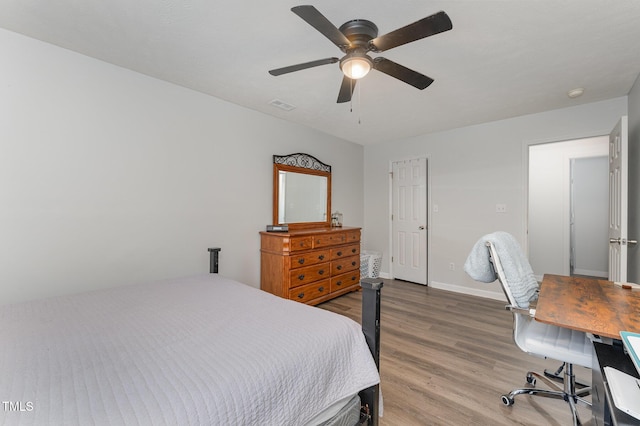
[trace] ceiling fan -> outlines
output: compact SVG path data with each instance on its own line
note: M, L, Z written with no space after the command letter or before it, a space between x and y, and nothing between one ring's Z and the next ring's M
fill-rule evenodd
M367 52L382 52L433 35L453 29L451 21L445 12L441 11L425 18L381 36L378 36L378 28L373 22L362 19L350 20L337 28L313 6L309 5L294 6L291 10L326 37L346 54L341 58L333 57L270 70L271 75L277 76L318 66L339 62L340 68L344 74L337 101L339 103L350 102L357 80L363 77L372 69L377 70L422 90L429 86L434 80L429 77L382 57L371 58Z

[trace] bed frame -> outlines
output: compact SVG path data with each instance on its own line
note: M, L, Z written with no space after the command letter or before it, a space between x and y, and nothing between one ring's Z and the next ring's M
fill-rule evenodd
M380 345L380 313L381 291L384 282L380 279L366 278L361 280L360 284L362 289L362 321L361 321L363 333L376 365L379 371ZM378 426L379 420L379 384L363 390L359 394L361 401L361 410L360 419L357 425ZM210 255L210 273L218 273L218 267L219 255L221 248L216 247L212 248L208 248Z

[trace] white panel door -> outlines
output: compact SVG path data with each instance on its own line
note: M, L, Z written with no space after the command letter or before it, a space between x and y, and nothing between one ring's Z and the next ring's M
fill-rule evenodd
M608 279L612 281L627 282L627 247L628 237L627 232L628 200L628 130L627 117L623 116L611 133L609 139L609 275Z
M392 267L394 278L400 279L426 285L427 281L427 240L428 236L427 223L427 162L425 158L395 162L392 166Z

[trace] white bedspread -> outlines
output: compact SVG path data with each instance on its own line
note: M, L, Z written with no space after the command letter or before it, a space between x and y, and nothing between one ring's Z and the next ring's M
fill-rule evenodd
M333 403L379 382L379 376L358 324L343 316L276 297L251 287L213 274L179 280L123 287L0 307L0 424L15 425L104 425L108 424L175 425L300 425Z

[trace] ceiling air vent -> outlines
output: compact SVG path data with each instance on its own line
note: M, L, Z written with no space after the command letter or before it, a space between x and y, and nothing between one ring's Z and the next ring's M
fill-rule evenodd
M281 109L286 111L290 111L296 108L294 105L289 104L277 99L272 100L268 103L273 106Z

